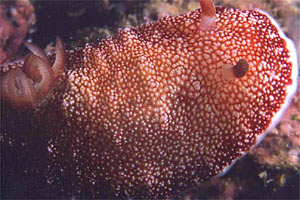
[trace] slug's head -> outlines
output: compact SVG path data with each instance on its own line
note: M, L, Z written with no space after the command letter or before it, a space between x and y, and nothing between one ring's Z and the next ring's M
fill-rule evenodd
M210 88L210 92L217 96L208 107L215 108L222 104L221 114L228 112L233 114L223 126L227 127L235 117L239 121L232 127L238 127L242 130L243 134L250 138L255 138L258 143L265 135L265 134L274 127L288 106L292 98L296 91L297 84L298 68L297 56L295 46L291 40L287 38L276 21L265 12L258 10L241 10L232 8L220 7L214 7L213 0L199 0L201 8L199 27L197 30L200 38L198 43L201 50L198 57L201 57L201 67L202 79L208 82L203 81L202 88ZM237 129L230 133L236 133L238 138L238 132ZM216 126L220 126L219 122Z

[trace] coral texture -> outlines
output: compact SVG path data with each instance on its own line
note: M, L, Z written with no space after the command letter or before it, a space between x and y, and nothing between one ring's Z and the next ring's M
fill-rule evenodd
M1 23L0 30L0 63L9 62L11 59L10 57L14 55L18 49L18 48L22 43L30 27L34 24L35 20L34 8L31 4L29 0L25 0L7 1L3 0L0 5L0 25Z

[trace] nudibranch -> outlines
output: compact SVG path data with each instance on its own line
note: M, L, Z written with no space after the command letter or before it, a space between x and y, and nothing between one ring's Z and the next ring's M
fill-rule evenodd
M64 197L167 198L210 179L225 172L231 164L261 140L269 130L273 128L288 105L296 89L296 80L298 69L294 45L284 34L274 20L262 11L215 7L211 0L199 0L201 9L177 16L168 16L154 22L122 30L98 44L87 44L82 48L65 51L61 40L57 39L55 54L46 55L39 47L26 43L27 48L32 52L23 61L1 66L1 101L11 104L13 108L33 114L32 120L39 124L40 134L47 139L48 165L46 177L48 185L63 193Z

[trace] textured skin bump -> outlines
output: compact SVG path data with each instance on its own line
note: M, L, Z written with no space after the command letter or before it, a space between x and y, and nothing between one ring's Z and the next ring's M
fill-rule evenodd
M286 44L268 18L256 11L242 11L233 9L217 8L216 30L203 32L199 28L201 12L197 10L180 16L167 17L155 22L120 31L113 37L109 37L97 45L87 45L83 48L77 48L67 53L65 78L45 103L36 108L36 115L41 124L46 124L45 133L48 138L49 163L47 179L49 184L59 192L72 196L83 197L88 193L92 197L131 197L166 198L199 184L217 175L256 143L257 138L269 127L273 116L281 107L287 95L286 87L292 83L291 75L292 66ZM216 72L226 64L234 64L243 58L248 60L249 70L246 75L230 82L222 80Z

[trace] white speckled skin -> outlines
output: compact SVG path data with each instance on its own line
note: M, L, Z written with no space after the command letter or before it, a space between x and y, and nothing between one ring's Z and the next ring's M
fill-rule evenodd
M134 28L127 28L95 45L88 44L83 48L78 48L68 51L64 78L60 87L54 89L47 101L35 108L36 118L44 128L41 132L48 140L48 159L47 182L58 191L66 192L65 197L98 198L102 197L157 198L167 198L210 179L227 170L229 166L255 145L273 127L288 104L296 88L297 64L295 60L294 49L291 44L266 15L256 11L246 11L235 9L217 8L216 29L212 31L202 31L199 27L201 19L201 11L197 10L180 16L166 17L157 21ZM249 69L245 76L229 81L221 79L218 72L227 64L235 65L241 58L248 59Z

